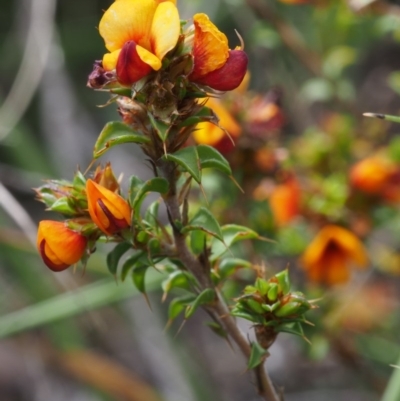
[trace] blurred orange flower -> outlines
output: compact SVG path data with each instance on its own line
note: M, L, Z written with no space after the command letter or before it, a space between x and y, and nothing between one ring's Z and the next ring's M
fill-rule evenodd
M343 283L349 280L350 275L349 266L352 262L363 268L367 263L367 256L366 251L362 243L353 233L346 229L335 225L327 225L320 231L304 252L301 261L310 281L322 283L329 285Z
M222 91L229 91L238 87L241 83L246 74L248 61L246 53L240 49L230 50L228 44L228 40L225 34L219 31L217 27L211 22L206 14L200 13L193 16L195 30L193 48L192 52L194 60L194 67L189 79L194 82L209 86L214 89Z
M168 51L172 50L177 43L180 33L180 20L178 11L176 7L176 1L150 0L118 0L113 3L104 14L99 25L99 31L105 42L105 46L111 52L104 55L102 66L107 72L116 69L118 81L124 85L130 85L147 75L153 70L158 71L162 65L162 60Z
M223 105L219 99L209 98L206 105L212 109L219 119L219 123L222 128L214 124L207 122L203 122L198 124L194 132L193 136L196 142L200 144L204 144L212 146L225 153L233 148L232 140L238 139L241 133L241 128L229 112ZM228 132L232 139L228 137L224 129Z
M131 222L131 210L129 205L122 197L89 179L86 184L86 188L88 203L89 213L94 223L107 235L112 235L130 226Z
M352 167L350 171L350 182L353 187L369 194L376 195L384 198L388 201L396 202L400 200L400 166L399 166L390 160L380 155L375 155L360 161L354 165Z
M292 177L285 182L277 186L273 189L269 199L270 207L275 221L278 226L282 226L287 224L299 214L300 204L300 189L297 180Z
M79 233L70 229L62 222L48 220L44 220L39 223L37 239L37 247L44 262L50 269L57 272L64 270L81 259L85 251L87 243L86 237Z

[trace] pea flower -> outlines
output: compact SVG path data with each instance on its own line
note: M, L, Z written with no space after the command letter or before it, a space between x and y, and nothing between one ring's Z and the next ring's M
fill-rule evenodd
M47 220L39 222L37 241L37 247L44 262L51 270L56 272L65 270L71 265L77 263L83 256L87 245L87 241L86 237L79 233L70 229L62 222Z
M99 31L105 42L105 46L111 52L104 55L102 65L105 71L110 71L116 69L117 79L123 85L128 86L149 74L153 70L157 71L161 68L163 58L177 43L180 33L180 23L178 11L175 5L176 1L154 0L118 0L113 3L104 14L99 25Z
M292 177L285 182L276 186L272 191L269 200L270 207L275 221L278 226L282 226L286 225L298 215L300 210L300 189L297 180Z
M239 86L246 74L248 59L246 53L240 48L232 50L229 49L227 36L219 31L217 27L210 21L207 15L201 13L194 15L193 19L195 31L192 53L194 60L194 67L189 79L193 82L208 86L216 90L223 91L229 91L234 89Z
M233 145L232 141L239 137L241 133L241 128L240 126L231 115L228 110L224 107L220 100L213 98L209 98L206 105L211 108L218 117L220 126L214 124L209 122L202 122L197 125L193 135L194 138L197 143L213 146L223 153L225 153L232 149L234 145ZM226 132L228 132L231 137L230 139Z
M98 184L92 180L88 178L86 185L89 213L94 223L107 235L112 235L130 226L131 218L131 210L129 205L122 197L108 189Z
M367 265L367 255L364 247L360 240L350 231L336 225L327 225L320 231L304 252L302 259L303 266L306 271L308 276L311 281L322 283L329 285L343 283L349 280L350 274L349 269L349 265L353 262L361 267Z

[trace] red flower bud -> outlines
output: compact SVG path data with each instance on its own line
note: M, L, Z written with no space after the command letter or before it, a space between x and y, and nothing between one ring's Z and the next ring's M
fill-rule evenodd
M64 270L73 264L77 263L81 258L85 251L87 243L87 239L81 234L66 227L66 223L48 220L39 222L37 241L37 247L44 262L50 269L57 272Z
M244 78L247 70L248 58L246 54L243 50L229 50L229 56L225 64L220 68L210 72L196 79L195 82L208 86L216 90L223 91L229 91L238 87Z
M102 231L108 235L112 235L130 226L131 218L131 210L129 205L122 197L89 179L86 185L89 213L93 221Z

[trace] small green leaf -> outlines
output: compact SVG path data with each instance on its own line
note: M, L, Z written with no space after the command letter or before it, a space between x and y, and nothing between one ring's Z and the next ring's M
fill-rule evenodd
M209 322L208 321L207 326L210 327L213 332L221 337L226 339L228 338L228 334L227 333L221 325L216 322Z
M49 210L68 216L70 216L74 215L74 211L71 207L70 203L67 197L61 197L54 202L50 208L49 206Z
M142 293L145 293L145 277L147 270L150 266L148 265L142 265L135 267L132 272L132 276L133 282L138 290Z
M187 226L182 229L182 234L194 230L201 230L212 235L217 238L222 242L223 240L222 232L218 222L209 210L205 207L201 207L190 221Z
M82 172L78 170L75 174L72 185L74 188L81 187L83 187L83 189L86 185L86 179L82 173Z
M200 230L193 230L191 231L190 240L190 246L192 251L195 255L199 255L200 254L204 251L204 247L206 242L206 234L204 231Z
M164 156L164 159L173 161L177 163L183 170L187 172L199 183L201 183L201 173L199 157L196 146L188 146L190 147L183 148L172 154L168 154Z
M130 180L129 189L129 201L132 206L133 201L135 198L140 189L143 187L144 183L145 182L138 177L136 176L131 176L129 182Z
M252 343L251 354L248 363L248 369L253 369L259 365L264 362L268 354L268 351L263 348L257 341L256 341Z
M221 261L218 267L217 273L223 279L228 277L236 271L237 269L242 268L249 268L253 265L251 263L245 260L237 258L226 258Z
M215 300L216 295L214 290L210 288L206 288L208 289L203 290L191 304L187 306L185 313L185 319L186 319L190 318L201 305L209 304Z
M288 269L286 269L281 272L278 273L274 276L277 278L280 288L280 289L283 293L285 295L290 291L291 283L290 285L289 274Z
M268 292L267 296L270 301L274 302L277 300L278 296L279 287L278 286L276 283L270 283Z
M168 181L165 179L160 177L156 177L145 182L136 193L135 196L130 198L131 206L134 211L134 216L137 216L139 214L141 205L146 196L148 192L157 192L162 194L167 192L169 187Z
M195 115L188 118L182 122L179 126L180 128L198 124L199 123L204 121L215 120L215 114L210 107L202 107L200 111Z
M150 142L150 139L144 136L127 125L121 122L108 122L105 126L98 137L94 147L93 156L96 159L105 153L109 149L114 146L125 143L136 143L141 144Z
M153 227L157 227L159 223L158 222L158 213L160 202L158 199L157 201L153 202L148 208L145 214L145 219L148 224Z
M122 242L115 246L115 247L112 251L108 253L106 261L107 261L107 266L109 271L114 275L116 274L120 258L130 249L131 249L131 244L130 244L126 242Z
M184 271L176 271L171 274L170 274L168 278L162 282L162 288L165 294L167 294L171 289L176 288L181 288L188 289L190 288L190 284L194 284L197 282L196 281L192 274L188 272Z
M215 260L225 253L230 246L239 241L250 239L256 239L261 237L256 232L247 227L233 224L229 224L222 227L221 228L223 239L223 243L217 240L213 241L212 246L212 260Z
M219 170L231 176L232 171L228 161L224 157L220 152L213 147L206 145L198 145L197 148L201 166L202 169L207 168L214 168Z
M168 315L169 321L172 321L182 313L189 303L193 302L196 297L196 296L192 294L188 294L190 295L175 298L170 302L168 311Z
M267 295L269 288L270 285L269 282L259 277L256 279L255 286L262 296L263 296Z
M145 251L135 251L135 253L128 258L124 263L122 266L121 273L121 280L123 281L125 280L127 275L131 269L135 267L139 263L143 264L143 262L147 261L147 255Z
M155 130L162 141L165 142L170 128L170 125L158 120L149 112L148 115L152 126Z

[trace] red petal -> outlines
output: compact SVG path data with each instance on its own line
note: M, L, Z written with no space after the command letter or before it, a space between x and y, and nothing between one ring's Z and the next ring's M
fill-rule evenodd
M241 50L229 50L229 57L226 63L222 67L207 74L195 80L195 82L208 86L216 90L225 91L229 91L238 87L242 81L245 75L247 70L248 58L245 52Z
M134 41L129 41L124 44L122 49L118 58L116 69L117 77L119 82L123 85L129 86L136 82L150 73L152 69L149 65L142 61L138 54L136 47L138 47Z
M56 264L50 260L50 258L46 255L45 251L46 241L44 238L40 243L39 248L40 253L43 261L49 269L55 272L59 272L64 270L68 268L70 265L64 263L62 264Z

